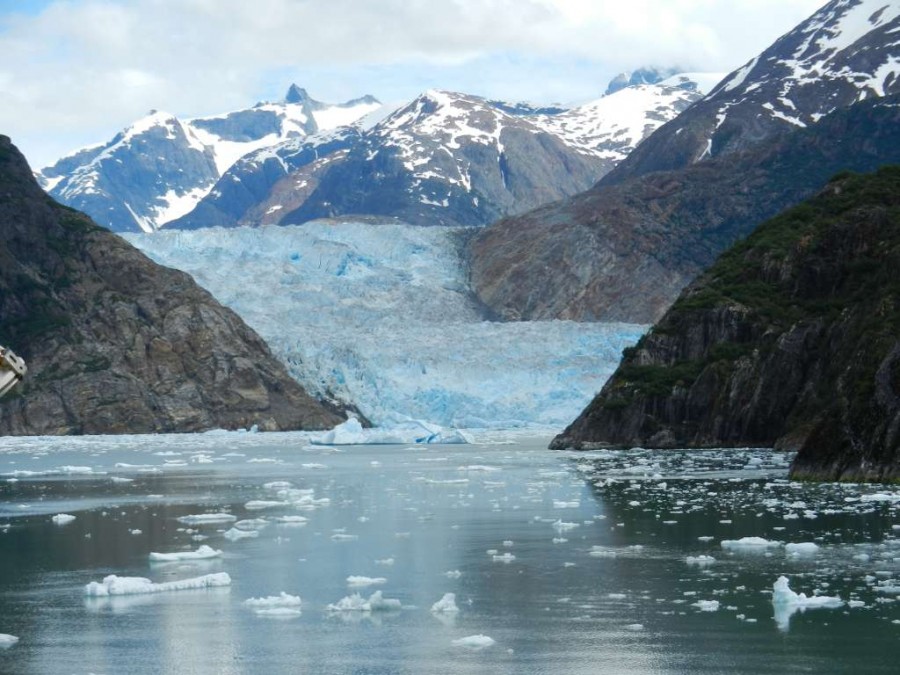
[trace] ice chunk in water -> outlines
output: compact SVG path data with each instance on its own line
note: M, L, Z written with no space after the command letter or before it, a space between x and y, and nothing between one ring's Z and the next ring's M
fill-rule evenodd
M843 606L844 602L838 597L830 596L815 596L808 597L803 593L796 593L790 589L788 577L780 576L774 584L772 601L774 608L774 618L780 630L788 630L791 616L796 612L819 608L837 608Z
M459 610L455 602L455 593L445 593L442 598L433 604L431 608L431 612L442 613L447 613L458 612Z
M257 598L250 598L244 601L244 604L259 615L266 616L279 616L287 618L300 615L300 609L302 602L301 597L288 594L282 591L279 595Z
M768 548L774 548L779 547L783 544L778 541L769 540L759 537L752 536L743 538L736 540L722 540L721 545L722 549L739 551L746 550L764 550Z
M479 650L489 647L495 644L495 640L483 634L477 634L453 640L451 645L468 649Z
M165 592L227 586L231 584L230 576L226 573L222 572L182 580L160 583L154 583L149 579L141 577L119 577L115 575L110 575L104 578L102 582L91 582L85 586L85 595L93 597L101 597L121 595L146 594Z
M223 551L214 549L207 545L202 545L195 551L190 551L167 553L161 553L153 552L149 553L149 560L156 562L169 562L191 560L199 560L220 557Z
M803 542L801 543L789 543L785 545L785 550L787 554L796 556L807 555L815 555L819 550L819 546L812 542Z
M8 634L4 634L0 633L0 649L5 649L10 647L14 645L19 641L19 637Z
M361 595L357 593L345 597L336 603L327 605L327 610L333 612L366 612L396 610L401 609L401 604L399 600L383 598L381 591L375 591L368 599L364 599Z
M363 576L350 575L346 580L348 587L358 587L360 588L372 585L381 585L386 583L388 579L381 577L375 578Z
M76 518L75 516L68 514L63 513L55 515L50 519L57 525L65 525L73 522Z

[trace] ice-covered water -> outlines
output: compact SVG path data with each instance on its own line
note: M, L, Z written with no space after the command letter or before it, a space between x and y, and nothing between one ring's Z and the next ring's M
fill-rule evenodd
M530 424L562 426L576 417L615 369L623 349L637 341L645 327L628 324L588 324L562 321L510 323L484 322L471 296L459 251L470 231L462 228L320 222L297 226L160 232L150 236L128 235L129 240L161 264L185 270L260 333L299 381L317 394L331 394L355 403L376 423L385 424L396 413L449 426L506 428Z
M900 490L898 486L801 484L785 479L790 456L764 451L558 453L544 450L548 439L510 432L481 432L470 446L311 446L309 434L230 433L160 436L0 439L0 673L525 673L895 673L900 619ZM86 592L115 582L130 590L125 596ZM75 516L63 526L53 523L56 514Z

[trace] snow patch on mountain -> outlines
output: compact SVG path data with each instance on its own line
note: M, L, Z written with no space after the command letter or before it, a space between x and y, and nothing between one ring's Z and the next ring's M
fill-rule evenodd
M62 202L86 212L101 224L118 231L138 228L151 232L191 211L213 187L218 179L239 159L248 153L279 144L289 139L302 138L345 125L372 113L381 106L377 100L368 96L344 104L330 105L313 100L302 90L293 86L284 102L261 103L249 109L183 121L169 113L153 110L97 149L84 148L62 159L38 174L43 187Z
M585 153L617 162L622 160L647 136L664 123L674 118L702 96L697 89L682 86L691 81L686 77L671 84L639 84L619 89L599 99L558 114L532 118L534 122L549 132L559 137L567 144Z
M134 234L126 237L158 262L187 271L256 329L299 381L314 393L352 401L375 423L386 423L400 415L458 427L563 425L589 402L619 361L622 349L636 341L644 329L638 325L553 322L498 323L485 321L472 299L459 251L469 228L312 222L301 226L163 231L150 236Z

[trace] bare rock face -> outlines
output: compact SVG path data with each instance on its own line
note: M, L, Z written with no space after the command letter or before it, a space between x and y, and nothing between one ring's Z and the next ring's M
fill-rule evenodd
M890 111L900 96L900 68L895 61L900 43L900 5L882 0L832 0L741 68L730 74L704 98L652 133L590 191L542 209L496 222L474 241L472 252L472 280L479 298L498 315L512 319L655 320L676 297L681 289L731 244L748 234L758 223L820 190L829 176L843 168L869 172L885 162L897 162L896 111ZM886 146L870 136L868 113L885 115ZM864 106L881 97L891 101L881 108ZM850 119L838 113L862 105Z
M871 175L841 177L831 182L821 194L760 226L749 238L732 248L692 285L635 348L627 349L620 367L585 411L551 445L584 449L609 446L675 448L770 446L799 450L791 472L794 478L833 480L900 480L900 274L900 168L890 166Z
M322 429L342 420L306 394L272 355L264 341L233 312L223 307L184 273L159 266L123 240L93 223L87 216L54 202L38 187L24 158L4 135L0 140L0 344L8 345L26 359L30 371L22 386L0 403L0 434L49 434L183 432L256 426L263 430Z
M681 290L735 241L749 234L759 223L822 189L829 177L842 170L871 171L885 163L900 162L900 95L865 101L835 112L812 126L776 136L749 149L697 163L682 169L652 173L608 186L602 182L583 194L519 216L502 219L475 236L469 249L472 284L480 300L498 316L510 320L558 319L651 322L659 318Z

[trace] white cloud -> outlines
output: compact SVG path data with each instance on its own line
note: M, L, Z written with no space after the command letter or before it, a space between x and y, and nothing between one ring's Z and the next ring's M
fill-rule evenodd
M278 95L294 79L318 97L336 99L371 93L390 101L408 97L427 87L457 88L484 94L537 100L570 100L595 96L615 72L648 64L673 65L726 72L740 65L816 9L820 0L404 0L71 0L57 0L33 14L0 13L0 132L9 134L39 165L50 161L78 143L102 140L152 107L185 116L214 113L246 105L260 97Z

